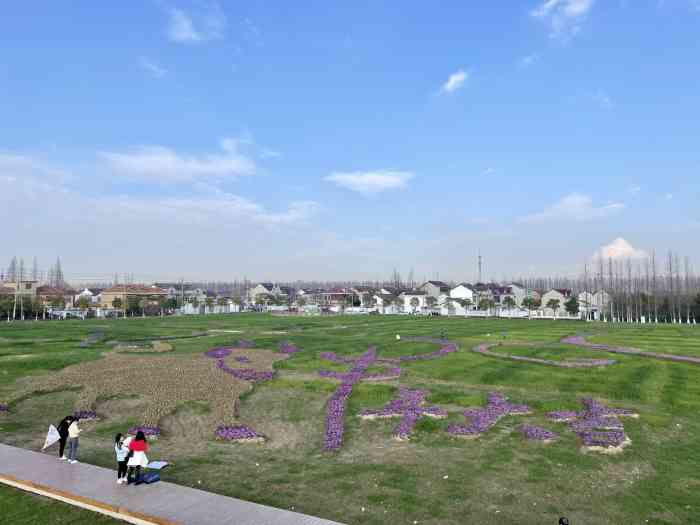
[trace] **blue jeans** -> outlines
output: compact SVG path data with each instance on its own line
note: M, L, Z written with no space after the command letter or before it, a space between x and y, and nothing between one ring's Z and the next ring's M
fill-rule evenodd
M68 443L68 459L71 460L75 460L77 455L77 451L79 446L79 438L75 437L77 438L69 438Z

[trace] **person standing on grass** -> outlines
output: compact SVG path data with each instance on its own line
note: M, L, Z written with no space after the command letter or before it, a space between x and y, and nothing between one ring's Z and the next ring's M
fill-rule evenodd
M77 463L76 457L79 444L79 434L81 433L81 429L78 426L78 419L73 417L68 429L68 457L69 463L73 464Z
M137 485L141 483L141 469L146 467L148 464L148 460L146 453L148 450L148 444L145 435L142 431L138 431L134 439L129 443L128 448L132 454L127 463L128 469L127 484L131 484L133 481ZM135 471L135 479L133 475Z
M70 415L63 418L56 428L59 434L59 460L66 460L67 458L64 454L66 443L68 439L68 429L74 418Z
M128 443L126 443L122 434L118 433L115 438L115 444L114 446L118 468L117 469L117 483L120 484L127 482L127 465L129 450Z

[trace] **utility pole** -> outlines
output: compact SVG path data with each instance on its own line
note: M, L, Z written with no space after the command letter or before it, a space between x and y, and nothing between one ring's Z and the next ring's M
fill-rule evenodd
M478 282L481 283L483 282L482 277L482 257L479 250L478 257Z

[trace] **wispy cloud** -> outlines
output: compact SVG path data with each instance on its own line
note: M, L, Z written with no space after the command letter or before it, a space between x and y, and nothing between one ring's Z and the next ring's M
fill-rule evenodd
M212 179L221 180L256 174L257 168L254 158L240 151L240 142L233 138L224 138L220 144L221 152L199 155L183 154L164 146L139 146L123 152L106 151L98 153L100 158L111 173L118 177L134 180L165 181L180 183Z
M538 62L540 58L538 54L534 53L521 57L518 61L518 67L521 69L526 69L532 66Z
M600 108L608 110L614 108L614 103L611 97L605 92L601 90L591 93L590 96L591 100L597 104Z
M627 189L628 194L629 193L635 195L639 193L640 193L642 188L639 186L633 186Z
M538 223L564 221L584 222L607 217L620 212L626 207L623 203L610 203L598 206L595 206L590 196L577 193L573 193L564 197L554 204L544 209L543 211L525 216L518 219L519 223Z
M496 170L494 168L490 167L489 167L485 169L479 174L483 177L485 176L489 176L495 174Z
M550 28L550 37L563 40L567 40L579 33L583 22L594 5L595 0L545 0L531 11L530 15L545 22Z
M673 198L673 194L671 193L666 193L664 197L665 200L668 201L672 200Z
M633 247L628 241L623 238L617 238L610 243L602 246L593 255L592 259L639 259L644 258L648 255L644 251Z
M157 64L149 59L145 57L140 57L138 64L141 69L148 73L155 78L162 78L167 74L167 70Z
M379 171L359 172L336 172L324 178L324 180L335 183L338 186L367 196L374 195L387 190L398 189L405 187L408 181L414 177L413 173L404 171L384 170Z
M442 85L441 90L442 93L451 93L456 91L461 88L469 77L469 73L463 69L459 69L459 70L449 75L447 81Z
M195 13L190 13L178 8L169 8L168 13L169 20L167 31L168 38L172 41L182 43L197 43L222 38L227 21L226 17L219 5L214 3L209 5L206 9Z

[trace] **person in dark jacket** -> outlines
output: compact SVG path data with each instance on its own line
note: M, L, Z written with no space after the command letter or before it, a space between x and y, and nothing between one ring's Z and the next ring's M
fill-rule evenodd
M58 424L57 429L60 437L59 440L59 460L67 460L67 458L64 454L65 446L67 442L68 436L68 428L72 423L74 419L72 415L67 416Z

